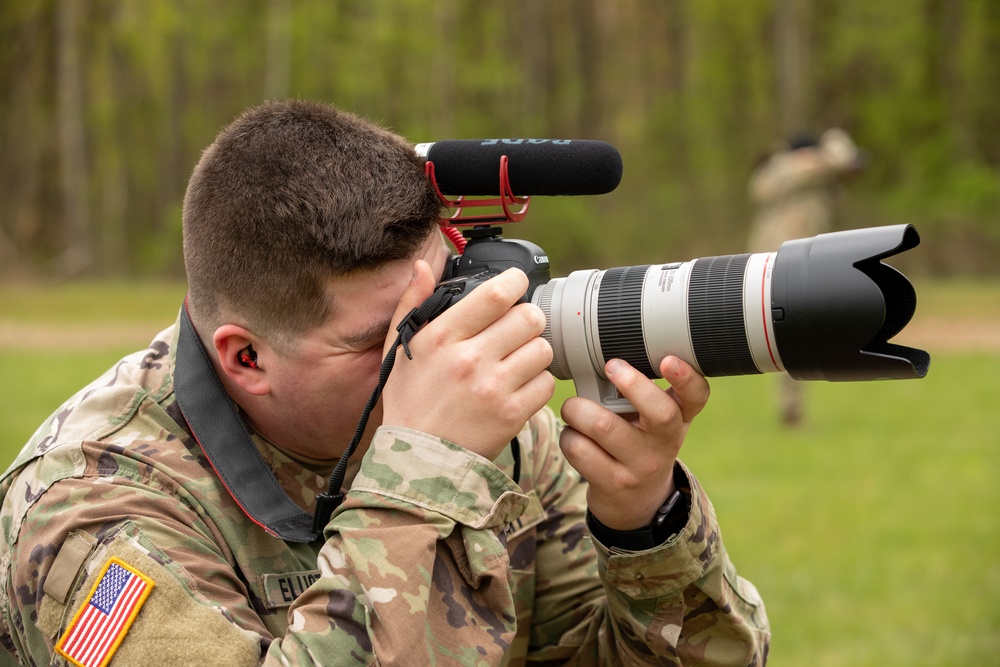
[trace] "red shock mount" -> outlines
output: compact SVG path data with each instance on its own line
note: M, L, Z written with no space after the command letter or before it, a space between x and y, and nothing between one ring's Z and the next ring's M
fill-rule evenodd
M526 215L530 202L530 196L516 196L511 189L508 171L508 157L504 155L500 157L499 176L499 197L474 199L468 199L463 195L450 200L442 193L436 180L433 161L425 162L425 174L432 184L439 199L446 208L453 209L452 215L440 218L439 223L443 232L459 253L463 252L467 242L458 227L502 224L522 221ZM471 213L467 210L482 207L499 207L501 211L477 214Z

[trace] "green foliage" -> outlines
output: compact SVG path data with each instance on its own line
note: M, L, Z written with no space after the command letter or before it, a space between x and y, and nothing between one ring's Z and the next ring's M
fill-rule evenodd
M1000 6L993 0L894 0L876 3L706 0L660 3L625 0L616 3L518 0L501 4L432 0L258 0L208 3L102 1L5 3L0 13L0 140L6 158L0 166L0 261L5 272L58 275L74 200L85 210L90 276L180 275L176 220L189 172L218 129L243 109L268 97L322 98L379 121L416 141L489 136L593 137L613 142L625 156L626 180L616 194L554 206L552 218L528 218L573 240L566 254L600 265L631 263L637 240L676 256L740 250L748 217L745 183L753 162L791 129L784 109L801 90L800 129L818 131L833 125L845 126L872 155L871 166L848 192L846 227L910 221L927 228L934 243L920 269L946 273L994 272L1000 195ZM797 56L782 49L780 26L789 27L803 46ZM614 222L617 241L587 229L586 217L598 227ZM82 142L71 142L67 120L81 128ZM78 173L60 168L74 162L85 166ZM71 76L56 66L72 62ZM75 6L76 20L61 22Z

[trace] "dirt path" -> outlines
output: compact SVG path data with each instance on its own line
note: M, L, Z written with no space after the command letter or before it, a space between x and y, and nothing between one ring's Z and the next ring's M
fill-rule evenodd
M7 351L19 349L48 350L79 350L109 348L142 348L157 332L154 327L138 324L83 325L64 328L47 324L29 324L0 320L0 346ZM975 351L1000 352L1000 321L963 319L953 320L917 318L892 342L928 350L932 352Z
M56 325L0 321L0 346L7 350L17 349L34 350L87 350L117 348L132 348L139 349L150 342L157 332L156 328L137 324L95 325L78 325L64 328Z
M893 342L904 345L925 349L932 353L936 352L971 351L1000 352L1000 321L963 319L956 320L936 319L918 320L907 326Z

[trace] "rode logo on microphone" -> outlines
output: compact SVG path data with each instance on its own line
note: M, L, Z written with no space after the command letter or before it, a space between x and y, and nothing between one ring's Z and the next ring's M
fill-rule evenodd
M485 139L481 141L480 145L487 146L491 146L500 144L507 145L521 145L525 144L532 145L546 144L555 145L569 145L573 140L543 139L505 139Z
M501 165L505 159L510 192L517 196L562 196L603 194L616 189L622 177L622 159L616 148L602 141L590 140L539 138L478 138L465 140L448 140L417 144L414 148L417 155L433 165L433 177L442 195L495 197L501 194Z

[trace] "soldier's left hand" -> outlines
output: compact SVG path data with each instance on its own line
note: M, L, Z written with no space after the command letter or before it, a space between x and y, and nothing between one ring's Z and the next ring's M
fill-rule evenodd
M568 426L561 435L560 445L567 459L589 482L588 505L592 514L607 527L622 531L640 529L650 524L657 510L674 490L672 470L691 422L705 407L710 393L708 382L689 365L676 357L668 356L661 362L660 371L671 387L664 390L624 361L613 359L606 364L606 376L636 409L636 413L618 415L588 399L572 397L563 404L562 417Z

